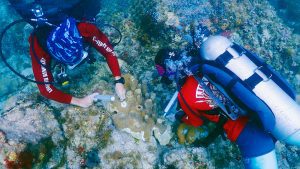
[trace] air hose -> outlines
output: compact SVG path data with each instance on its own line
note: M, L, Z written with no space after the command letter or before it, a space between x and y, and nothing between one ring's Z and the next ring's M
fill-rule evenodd
M1 31L0 38L0 56L5 65L14 73L23 79L28 81L31 82L39 84L53 84L53 82L48 82L36 81L28 78L23 75L15 70L6 60L5 56L4 58L3 49L3 40L4 36L9 29L15 25L20 23L25 22L27 23L25 19L19 19L21 20L17 20L13 22L6 26L2 32Z
M122 34L120 30L114 26L109 24L103 24L103 26L110 27L114 29L118 32L120 36L119 40L115 43L112 43L112 47L113 45L114 47L118 45L121 41L123 37L122 38Z
M48 82L38 81L30 79L18 72L7 62L5 56L4 58L3 49L3 39L6 33L9 29L17 24L24 22L28 23L27 22L25 19L20 19L13 22L6 26L2 32L1 31L0 38L0 56L5 65L14 73L18 76L25 80L38 84L55 84L55 82ZM117 45L121 42L122 38L122 34L120 30L113 26L109 24L103 24L103 26L105 26L110 27L114 29L119 33L120 37L118 41L118 42L112 44L112 46L116 46ZM37 62L43 67L48 70L49 70L49 67L46 65L41 63L37 56L37 55L34 49L34 45L33 44L32 47L33 54ZM33 43L34 39L32 38L31 42ZM35 31L34 30L32 34L34 34Z

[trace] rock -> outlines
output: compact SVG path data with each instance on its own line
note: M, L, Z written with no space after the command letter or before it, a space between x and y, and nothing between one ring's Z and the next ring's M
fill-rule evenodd
M159 128L155 127L153 129L154 137L159 141L160 145L165 145L169 144L170 141L173 135L172 133L171 126L168 125L166 129L166 130L161 132Z
M106 147L107 148L102 149L100 154L101 164L102 168L135 168L152 169L155 164L156 160L156 144L154 139L152 139L148 142L138 141L132 138L129 134L115 130L112 132L111 144Z
M263 29L262 35L265 40L268 40L272 37L268 29Z
M181 168L243 168L241 156L237 147L233 144L218 137L207 149L199 148L189 148L185 145L178 145L177 139L170 140L171 135L165 134L171 128L155 117L160 115L167 98L172 94L170 90L172 86L164 86L148 72L154 72L153 57L160 48L166 45L178 48L185 48L181 35L191 34L190 23L196 22L205 24L213 33L220 33L218 29L223 26L223 29L232 31L231 38L236 42L264 55L277 70L286 69L289 74L290 61L283 59L280 52L285 46L298 52L299 40L277 17L276 11L271 8L268 1L261 1L253 3L246 1L201 1L197 0L185 1L180 0L144 1L135 0L130 3L116 0L104 0L104 6L97 17L97 23L102 22L102 17L109 21L121 31L125 38L115 49L128 64L119 60L123 76L125 71L138 76L129 75L133 80L127 88L129 97L127 101L128 106L122 107L119 102L110 103L98 107L94 106L84 109L70 105L56 104L52 101L30 100L31 95L27 96L27 100L23 101L18 98L13 98L5 104L0 104L6 110L4 118L0 120L0 129L4 129L9 134L2 138L0 132L0 168L7 168L3 163L9 152L19 152L25 148L25 144L20 144L20 141L36 142L43 137L50 136L54 143L60 146L58 154L63 154L64 158L52 152L53 156L44 167L35 166L32 168L56 168L61 159L67 161L58 168L69 168L73 169L84 168ZM105 95L114 93L110 71L105 61L98 64L84 66L88 71L79 71L81 76L73 76L76 88L70 91L78 97L98 89L102 89ZM28 49L27 40L30 29L29 24L13 26L3 41L10 46L4 51L13 67L20 68L29 66L30 58L25 59L29 62L14 62L15 56L10 54L13 50L7 50L15 42L20 42L17 53L22 52ZM23 80L15 80L9 72L0 69L0 81L5 83L0 84L0 97L4 98L16 91L33 94L38 92L35 84L27 85L29 87L23 87ZM299 168L299 148L283 145L276 150L280 168ZM159 22L165 22L170 29L162 29L161 24L151 24L161 29L159 36L152 36L152 26L148 30L141 30L139 24L144 15L150 15L154 22L159 16ZM0 10L4 14L0 20L5 23L13 21L17 16L15 11L9 6L7 1L1 1ZM183 127L182 138L184 144L192 142L198 134L196 130ZM147 35L146 31L151 36L141 39L142 35ZM298 63L298 57L297 53L293 59ZM29 75L29 68L22 73ZM125 4L123 10L116 8ZM116 41L115 37L109 37L111 41ZM60 127L65 131L63 138ZM87 82L95 85L85 86ZM93 54L98 56L99 54L92 50ZM157 141L167 146L160 146ZM51 113L56 113L55 119ZM111 11L118 11L110 15ZM176 89L175 82L172 89ZM23 29L23 33L17 33ZM112 127L112 121L116 125ZM156 139L152 137L153 132Z
M5 120L7 120L11 122L16 122L22 120L24 117L26 112L20 111L16 111L8 113L7 114L5 117Z
M128 133L133 137L140 140L145 141L146 141L145 136L145 132L143 130L139 132L135 132L131 130L133 129L127 128L123 128L122 131L124 131ZM148 137L147 140L149 139Z
M6 111L8 111L14 108L18 102L18 97L17 96L14 96L10 97L10 98L6 100L3 110Z
M28 98L27 102L25 99L22 101L17 98L26 98L26 96L17 96L9 99L7 102L5 109L7 111L4 116L0 118L0 130L6 133L6 138L11 141L15 141L18 142L23 141L29 143L36 143L43 138L47 137L51 137L53 135L57 132L61 135L59 125L52 113L52 112L47 109L45 104L34 105Z
M66 153L65 151L68 162L67 166L69 166L64 168L77 169L78 169L82 167L80 161L81 163L81 158L72 148L68 147L67 146Z
M101 162L99 157L99 153L97 149L92 149L91 151L87 152L87 156L85 161L85 165L89 168L97 167L100 163Z
M1 146L2 145L6 143L6 137L4 132L0 131L0 148Z
M166 25L172 26L176 26L175 27L179 26L180 22L179 23L179 18L175 15L176 14L172 12L168 12L166 13L167 17L167 21L166 22L165 21Z
M209 156L205 148L196 148L188 149L183 148L179 149L175 149L169 152L164 155L163 159L165 166L171 166L174 168L182 168L186 169L193 168L215 168L211 160L209 160Z
M134 138L139 139L145 141L149 141L151 136L152 129L154 125L154 121L152 119L148 119L147 122L143 120L143 118L142 117L131 113L126 115L124 114L120 114L120 113L113 116L113 120L116 127L132 135Z

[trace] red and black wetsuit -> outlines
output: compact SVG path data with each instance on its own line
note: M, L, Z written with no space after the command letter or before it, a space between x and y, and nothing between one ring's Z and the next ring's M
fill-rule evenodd
M108 39L95 25L88 23L82 22L77 25L77 27L84 40L89 43L99 51L106 59L108 65L114 77L117 76L121 76L119 65L115 54L113 48ZM51 57L43 48L39 43L38 38L34 36L29 38L30 46L30 52L32 63L32 67L33 71L36 81L49 82L53 81L53 76L51 72L40 64L36 59L33 53L32 49L32 45L37 56L41 63L49 66L51 62ZM59 102L68 104L71 102L72 96L69 94L64 93L56 88L51 84L37 84L38 87L42 95L48 98ZM32 38L33 38L33 44L32 43Z
M203 88L199 85L197 81L194 77L190 76L191 77L188 77L181 89L181 92L183 97L186 102L185 104L182 98L179 93L178 98L179 102L182 109L185 113L186 114L182 119L182 121L190 125L197 127L202 125L203 123L203 118L207 119L213 122L218 122L219 120L219 115L213 115L205 113L207 112L215 108L216 108L216 106L206 93L204 92ZM227 121L223 127L225 132L226 132L227 136L231 141L235 141L245 126L247 122L247 117L239 117L236 121L231 120L227 120ZM187 107L187 103L188 105L190 107Z
M273 138L270 134L266 132L251 121L245 116L241 116L235 120L228 119L223 126L223 128L229 140L236 142L241 152L243 157L257 157L268 153L273 150L275 146ZM203 118L207 119L213 122L219 122L219 115L213 115L206 113L216 107L213 102L205 92L201 86L194 77L190 76L186 80L181 89L181 93L184 99L184 101L179 93L178 98L181 107L186 115L182 119L182 121L193 126L197 127L203 125Z

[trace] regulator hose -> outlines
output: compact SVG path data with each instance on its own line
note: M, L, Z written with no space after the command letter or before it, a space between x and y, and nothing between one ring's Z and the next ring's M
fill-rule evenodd
M31 82L39 84L53 84L53 82L48 82L36 81L28 78L23 75L15 70L6 60L5 56L4 58L3 49L3 39L6 33L9 29L15 25L20 23L25 22L27 23L28 22L24 19L19 19L21 20L17 20L13 22L6 26L2 32L1 31L0 38L0 56L5 65L14 73L23 79L28 81Z

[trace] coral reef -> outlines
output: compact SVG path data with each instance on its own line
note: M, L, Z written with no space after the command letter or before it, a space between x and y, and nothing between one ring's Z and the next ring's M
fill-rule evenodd
M61 112L61 115L64 121L63 128L65 132L65 136L67 141L66 144L67 144L65 157L68 162L68 166L71 168L78 168L86 166L98 166L100 163L100 159L99 155L100 149L105 148L110 140L112 130L111 121L108 115L103 108L99 108L95 107L88 110L74 107L70 107ZM93 154L94 158L91 158L91 154Z
M168 153L164 155L163 159L164 163L164 166L159 166L162 168L186 168L184 169L193 168L204 168L202 169L209 168L214 168L214 166L212 162L206 160L209 155L208 155L207 151L203 148L195 148L186 150L186 149L181 148L173 150L172 150Z
M5 114L2 114L0 127L1 129L1 142L0 161L2 165L8 168L32 168L33 165L42 166L49 162L52 155L52 152L59 151L57 147L64 140L63 135L55 116L51 113L54 111L43 102L37 104L35 100L42 101L35 96L37 95L31 95L19 94L8 99L4 108ZM60 153L56 154L58 159L60 159ZM61 160L56 160L56 165Z
M299 18L300 14L300 5L299 1L291 0L272 0L271 3L277 10L278 16L282 17L285 23L289 26L294 29L295 32L300 33L300 22Z
M0 82L0 158L0 168L68 168L72 169L85 168L236 168L243 168L241 156L237 147L232 143L219 137L207 148L191 147L192 142L204 133L203 128L195 128L182 124L178 127L172 126L162 116L162 111L176 88L174 83L168 86L160 83L158 75L155 70L153 59L159 49L167 46L182 49L191 42L191 30L200 23L205 25L215 34L221 34L242 45L260 55L279 72L284 75L298 92L297 99L300 104L300 82L299 35L294 33L297 28L297 24L291 25L295 30L285 25L286 20L278 17L275 9L268 0L252 1L228 0L224 1L194 0L187 1L177 0L154 0L148 1L130 0L126 1L112 0L102 0L102 8L97 16L96 21L101 30L109 35L110 40L114 42L118 39L118 35L113 35L114 31L105 26L108 23L120 29L124 38L115 48L123 74L126 80L127 98L125 108L120 101L102 103L98 103L87 109L61 104L45 99L39 95L35 84L28 83L12 74L0 61ZM95 50L91 49L90 54L96 58L97 62L92 65L84 64L69 72L70 85L62 90L78 97L97 91L107 94L113 94L113 79L105 61ZM33 28L27 24L19 24L9 30L3 41L6 45L3 50L8 62L19 72L32 79L31 64L28 55L28 44L27 37ZM288 146L278 142L276 146L279 168L299 168L299 148ZM6 25L19 17L8 4L7 0L0 1L1 24ZM282 0L272 0L285 2L284 11L298 15L298 2Z
M4 109L5 113L0 120L1 121L0 128L4 133L5 131L7 139L12 139L16 141L23 141L32 143L36 143L43 138L50 136L48 135L53 135L53 138L56 138L55 142L58 142L61 138L62 133L59 128L59 125L54 116L51 109L44 103L36 103L34 99L38 100L36 96L21 95L23 94L14 96L7 100Z
M208 134L208 129L205 127L195 127L188 125L184 123L182 123L178 126L177 131L178 142L181 144L190 144L194 143L197 139L204 139Z
M228 30L229 30L240 35L231 37L232 40L245 46L262 57L279 72L291 82L293 82L295 78L296 70L290 67L299 67L299 61L296 61L296 57L299 53L299 49L297 47L299 44L299 35L293 34L291 29L285 26L282 21L278 18L274 9L268 1L258 2L243 2L244 5L240 6L238 1L227 1L221 2L217 1L212 5L216 8L222 6L223 15L211 15L219 20L223 18L234 18L233 20L229 20L229 25ZM237 25L233 21L239 18L244 20L242 25ZM299 90L299 86L293 83L295 89ZM220 27L219 21L213 26Z
M155 127L153 129L153 135L159 143L161 145L168 145L173 136L172 131L172 129L170 125L167 125L167 126L163 124L163 120L161 119L157 119L157 123Z
M146 83L139 84L137 79L133 76L129 74L124 74L125 82L125 86L127 91L126 96L126 101L122 102L118 100L111 102L106 105L107 108L111 113L116 112L112 116L113 122L116 127L131 134L134 138L139 139L145 141L149 141L152 134L154 128L159 129L161 134L166 131L165 135L171 135L170 130L170 126L167 131L165 125L159 122L159 120L156 121L155 116L154 107L156 107L154 102L155 98L155 94L152 94L152 97L145 100L145 97L147 92L147 88ZM170 136L166 136L170 141L171 137ZM165 140L164 142L169 142ZM163 131L162 128L165 128Z
M156 144L154 139L152 138L149 142L145 142L137 140L125 133L117 130L114 130L112 134L111 143L106 148L101 150L102 167L105 168L151 168L155 165L156 159Z

